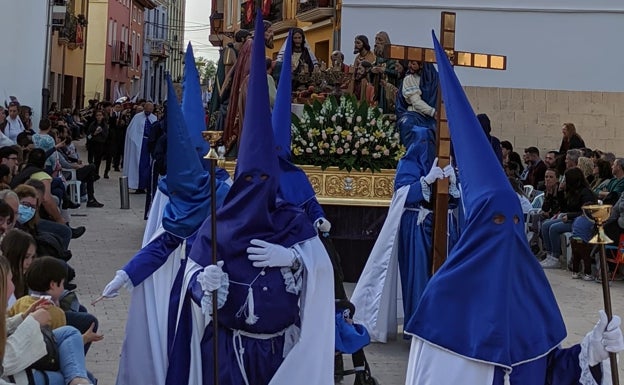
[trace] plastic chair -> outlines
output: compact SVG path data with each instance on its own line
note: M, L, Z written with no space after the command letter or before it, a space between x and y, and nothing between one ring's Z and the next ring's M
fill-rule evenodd
M531 219L533 215L537 215L540 211L543 204L544 198L544 193L540 193L533 199L532 203L532 208L526 213L525 218L525 233L528 237L530 232L529 227L531 223ZM532 188L532 186L528 186Z
M71 179L66 181L66 184L69 188L69 193L71 201L75 204L81 204L81 182L77 178L75 169L62 169L63 172L69 172L71 175Z
M618 242L618 246L610 245L605 245L605 250L608 250L610 253L612 258L605 259L609 262L615 263L616 265L613 271L613 273L610 279L613 281L620 265L620 264L624 264L624 234L621 234Z
M534 190L534 187L531 185L524 185L523 188L525 195L529 198L527 199L532 199Z

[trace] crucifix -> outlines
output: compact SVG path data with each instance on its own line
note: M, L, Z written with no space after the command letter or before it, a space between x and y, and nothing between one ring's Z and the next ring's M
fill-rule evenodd
M440 43L449 57L451 64L457 66L502 70L506 69L506 56L459 51L455 51L455 32L456 14L452 12L441 12ZM434 219L432 269L432 273L436 272L446 259L447 252L448 192L449 186L447 178L437 181L433 195ZM450 163L450 137L445 110L442 99L441 91L438 86L436 113L437 129L437 149L438 165L443 168ZM399 45L385 45L384 50L384 57L391 59L435 63L435 49L419 47Z

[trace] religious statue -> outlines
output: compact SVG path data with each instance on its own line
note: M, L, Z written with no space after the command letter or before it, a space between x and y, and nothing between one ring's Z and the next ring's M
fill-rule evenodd
M407 73L400 87L400 92L397 97L396 102L396 114L398 119L397 124L401 137L402 144L409 148L411 142L413 126L428 127L436 127L435 112L435 106L437 102L438 80L438 73L432 63L421 63L417 61L409 61Z
M344 64L344 54L340 51L337 50L332 52L331 57L331 70L338 71L345 73L347 73L350 71L350 67L348 65Z
M396 92L387 92L386 87L396 86L398 81L398 74L395 61L384 57L384 46L391 44L389 36L385 31L380 31L375 36L374 53L376 57L375 61L371 70L371 77L375 87L375 93L378 106L382 109L384 113L393 113Z
M241 91L246 88L251 64L250 56L253 39L247 39L243 44L234 68L232 70L233 74L232 76L231 95L223 130L223 142L227 149L227 156L236 156L237 150L236 148L240 138L241 125L244 117L245 93ZM264 39L265 47L273 49L273 31L271 22L265 20L263 23L264 29Z
M374 105L375 90L373 85L370 80L370 70L372 67L372 63L365 61L361 61L356 68L354 75L348 85L347 92L355 95L358 101L366 101L370 105Z
M359 35L355 37L354 45L354 49L353 53L357 55L352 66L357 69L360 62L365 61L371 64L375 63L375 53L371 52L371 48L367 37L363 35Z
M291 33L292 45L292 61L291 68L293 77L292 86L293 91L300 88L305 88L309 82L308 80L313 71L318 71L320 67L317 59L311 49L305 38L304 31L300 28L294 28ZM284 62L284 51L286 44L283 44L277 56L274 77L279 84L279 75L281 67Z

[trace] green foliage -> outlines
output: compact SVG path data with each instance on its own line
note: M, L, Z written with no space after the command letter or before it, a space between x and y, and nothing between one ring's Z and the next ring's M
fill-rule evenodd
M363 171L368 169L372 172L396 168L397 162L406 151L399 141L399 135L395 130L395 125L377 108L371 107L365 102L358 102L354 95L346 95L337 100L334 96L330 96L322 103L316 100L311 104L304 106L304 111L300 120L295 114L292 119L292 151L294 163L301 164L320 166L323 170L331 166L336 166L340 169Z

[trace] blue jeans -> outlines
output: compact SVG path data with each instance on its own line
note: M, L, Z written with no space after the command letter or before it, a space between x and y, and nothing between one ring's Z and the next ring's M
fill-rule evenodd
M552 253L553 257L558 258L562 253L560 236L563 234L572 230L572 220L565 223L560 219L549 219L544 221L541 229L544 249L548 252Z
M590 239L594 236L594 223L590 221L583 214L574 220L572 228L572 236L578 238L582 238L583 242L588 243Z
M66 385L74 379L79 377L84 378L88 378L86 367L83 344L82 336L76 328L69 326L64 326L53 330L57 343L59 355L60 367L60 371L53 372L47 371L44 373L40 371L33 371L36 385L46 385L45 376L47 375L50 385Z

